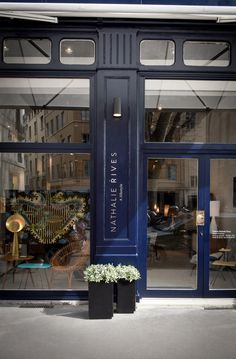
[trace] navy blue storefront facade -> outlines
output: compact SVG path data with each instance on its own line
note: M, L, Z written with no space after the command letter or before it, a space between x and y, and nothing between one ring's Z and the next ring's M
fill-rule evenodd
M30 197L34 191L42 197L46 191L63 193L65 203L65 193L88 195L89 210L84 211L81 219L88 219L86 233L90 240L90 263L134 264L140 271L142 278L137 284L137 298L152 297L236 297L236 232L234 226L236 215L236 130L234 123L236 87L236 35L234 22L220 23L210 19L164 18L129 18L125 16L110 18L100 14L96 17L61 16L56 24L20 19L1 20L0 103L2 114L2 132L8 131L0 143L1 159L1 173L9 169L10 179L1 190L2 227L5 227L5 212L14 212L7 207L9 193L19 202L23 195L32 206L30 211L20 212L29 218L30 237L22 234L21 243L27 242L27 260L35 259L50 263L49 252L68 238L67 228L76 231L76 223L66 221L63 239L60 233L55 237L47 232L47 242L35 228L38 220L37 205ZM8 248L5 241L2 245L1 290L0 299L61 299L74 300L87 298L87 289L78 270L74 274L74 279L81 281L70 288L65 284L47 287L41 282L37 285L29 279L22 287L23 273L16 268L15 280L17 284L13 285L12 271L18 264L6 258ZM197 6L233 7L233 2L201 1L155 1L141 4ZM9 110L22 112L22 133L28 133L21 139L16 139L7 122ZM82 117L71 133L67 132L70 120L60 133L59 121L65 121L76 113ZM77 46L87 43L90 49L85 55L73 55L73 60L67 60ZM23 48L32 40L39 55L33 61ZM78 127L85 128L85 123L90 128L81 130L82 141L75 138ZM32 245L39 247L48 247L46 252L32 252ZM114 114L114 104L118 100L120 105L118 118ZM16 153L19 161L17 171L12 160ZM15 54L11 47L19 46L19 53ZM89 113L89 124L81 119ZM42 39L50 42L49 47L41 44ZM32 210L37 212L33 223ZM37 273L32 272L33 277L37 282ZM53 221L59 212L53 212ZM7 157L8 167L3 166ZM39 132L45 128L39 140ZM217 223L213 229L213 218ZM35 170L38 176L31 175Z

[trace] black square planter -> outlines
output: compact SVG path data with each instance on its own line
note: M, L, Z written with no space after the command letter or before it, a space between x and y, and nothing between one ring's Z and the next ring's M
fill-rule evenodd
M111 319L113 316L113 283L95 282L89 282L89 291L88 295L89 299L89 319Z
M119 280L117 283L117 312L120 313L132 313L135 311L136 307L136 300L135 281L130 282L125 280Z

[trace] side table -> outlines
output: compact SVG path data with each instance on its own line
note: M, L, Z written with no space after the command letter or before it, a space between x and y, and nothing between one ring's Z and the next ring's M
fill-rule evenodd
M7 265L6 271L4 272L3 277L2 289L4 289L6 284L8 272L12 272L13 276L13 282L14 284L15 274L15 273L17 266L18 263L27 262L33 259L34 257L29 255L27 256L18 256L20 257L12 256L11 254L7 254L0 259L4 261L5 261Z

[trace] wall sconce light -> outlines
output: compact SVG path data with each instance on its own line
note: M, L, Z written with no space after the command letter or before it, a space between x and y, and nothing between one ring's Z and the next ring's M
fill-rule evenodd
M122 116L121 111L121 98L119 97L115 97L113 101L113 117L118 118L120 118Z

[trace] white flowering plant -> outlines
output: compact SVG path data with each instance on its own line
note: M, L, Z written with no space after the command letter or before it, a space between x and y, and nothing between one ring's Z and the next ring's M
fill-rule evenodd
M137 268L131 265L123 265L119 264L116 268L117 276L117 280L125 280L131 282L140 279L141 277L140 273Z
M112 264L108 263L110 264L92 264L87 267L84 271L84 279L89 282L98 282L96 283L103 282L108 283L117 282L117 274L116 267Z

